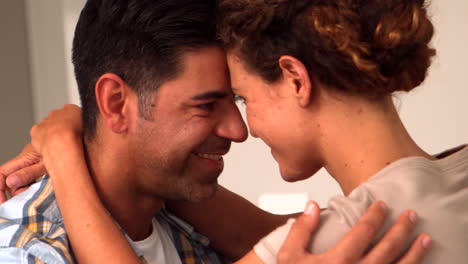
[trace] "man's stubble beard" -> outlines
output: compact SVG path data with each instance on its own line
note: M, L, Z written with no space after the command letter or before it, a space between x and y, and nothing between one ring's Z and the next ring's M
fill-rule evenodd
M192 172L189 163L190 155L183 160L178 161L174 160L171 162L156 155L149 157L145 152L140 160L135 163L137 167L135 171L139 174L135 176L140 179L140 188L137 189L146 195L152 196L158 199L167 200L182 200L192 202L198 202L210 199L214 196L218 188L218 184L217 180L209 183L199 183L194 176L197 172ZM136 158L136 154L132 157Z

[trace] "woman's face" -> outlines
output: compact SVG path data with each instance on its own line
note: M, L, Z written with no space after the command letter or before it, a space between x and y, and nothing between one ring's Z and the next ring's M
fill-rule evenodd
M260 138L270 147L272 155L278 163L283 179L287 181L298 181L309 177L322 167L317 163L317 156L314 152L314 132L309 129L310 122L306 122L305 115L305 109L299 106L297 98L291 90L285 80L281 79L273 83L266 83L259 75L248 72L238 57L232 54L228 53L228 63L230 71L232 88L238 99L245 102L247 119L249 125L251 136Z

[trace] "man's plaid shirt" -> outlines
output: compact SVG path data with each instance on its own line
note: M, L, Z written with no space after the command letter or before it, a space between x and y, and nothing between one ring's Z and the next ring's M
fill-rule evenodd
M41 181L33 185L26 191L16 196L0 206L0 263L76 263L73 253L70 249L69 243L60 212L56 202L50 178L46 176ZM209 247L209 239L195 232L193 227L163 209L156 217L160 224L168 233L172 239L183 264L214 264L225 263L219 255ZM146 263L143 256L133 242L129 240L142 262Z

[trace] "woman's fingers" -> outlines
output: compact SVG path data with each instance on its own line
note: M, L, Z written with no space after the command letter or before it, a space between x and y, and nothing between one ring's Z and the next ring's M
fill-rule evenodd
M311 257L307 250L311 236L319 224L320 216L320 207L314 202L309 202L303 214L296 219L291 228L288 235L277 256L278 264L301 263L307 263Z
M287 238L278 255L278 263L283 264L298 263L319 263L324 264L328 263L365 264L388 264L392 263L403 264L416 264L420 263L429 250L431 242L430 237L424 234L419 236L413 243L411 247L400 260L396 262L412 233L417 222L417 215L412 210L408 210L402 213L397 221L392 227L377 244L377 245L367 252L385 221L388 209L385 203L379 201L371 205L367 211L353 228L334 248L324 254L314 255L307 251L310 238L317 227L319 222L319 210L317 205L313 202L309 210L310 214L303 213L292 226Z
M28 186L24 187L21 187L13 191L11 191L11 195L14 196L15 196L25 191L30 187Z
M16 157L11 160L0 166L0 175L5 175L3 176L7 177L13 173L24 168L31 166L41 161L41 158L39 154L35 151L34 150L31 144L30 143L25 146L20 154Z
M369 247L379 231L384 224L388 209L384 202L379 201L372 204L367 211L354 226L351 231L347 233L332 251L343 256L339 257L352 263L357 263L357 260L361 259L365 252Z
M302 215L297 218L293 224L287 237L281 249L288 252L292 249L302 248L305 252L311 236L318 225L320 216L320 209L318 205L314 202L308 202L306 209Z
M413 264L422 263L422 261L429 251L431 247L432 243L432 241L431 237L427 234L420 234L415 240L410 248L405 254L396 264Z
M0 204L6 201L6 191L20 187L17 185L13 188L7 183L16 181L15 177L10 177L18 173L21 175L31 176L29 172L38 174L37 173L38 168L44 165L37 165L42 163L41 158L39 154L35 152L31 144L27 144L19 155L13 159L0 166ZM41 177L45 172L45 168L42 173ZM22 182L28 181L25 178ZM33 182L34 180L30 181Z
M7 187L12 190L16 190L18 188L31 185L35 182L37 178L41 177L47 173L46 169L42 161L27 167L21 169L8 176L6 180Z
M400 215L396 222L393 226L384 236L379 242L378 244L374 246L366 256L364 260L365 263L393 263L400 255L408 241L408 240L412 233L417 222L417 214L411 210L407 210Z

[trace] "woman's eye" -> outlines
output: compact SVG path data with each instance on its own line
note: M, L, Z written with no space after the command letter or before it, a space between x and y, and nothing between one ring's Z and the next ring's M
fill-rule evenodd
M234 100L237 104L239 102L243 104L244 106L246 101L244 97L238 95L234 95Z

